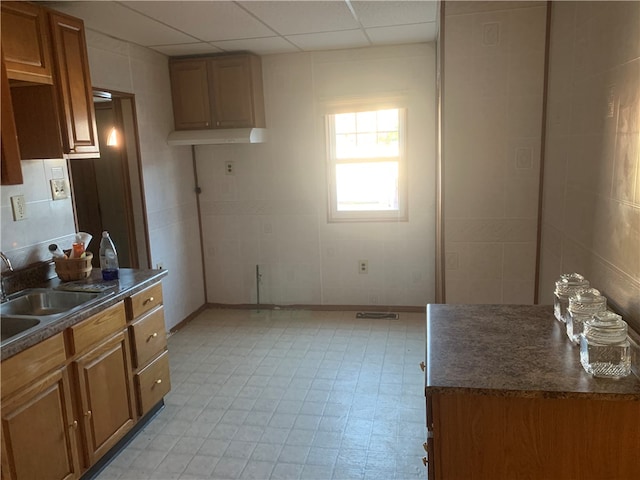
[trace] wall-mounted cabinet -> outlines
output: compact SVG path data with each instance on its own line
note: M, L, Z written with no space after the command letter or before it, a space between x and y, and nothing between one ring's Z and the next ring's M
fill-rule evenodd
M250 54L237 54L208 57L186 58L178 58L170 60L170 68L175 130L217 129L265 127L264 100L262 82L262 73L260 57Z
M22 184L23 180L21 166L21 159L16 127L13 108L10 88L4 61L4 56L3 51L0 59L1 67L1 97L0 101L1 115L0 123L1 127L1 163L0 172L2 185Z
M40 7L26 2L2 2L1 7L2 42L8 74L10 79L29 82L48 84L53 84L53 72L49 30L46 10Z
M69 157L74 158L100 157L84 28L82 20L59 13L40 6L22 2L3 2L1 39L5 58L21 158L28 159Z

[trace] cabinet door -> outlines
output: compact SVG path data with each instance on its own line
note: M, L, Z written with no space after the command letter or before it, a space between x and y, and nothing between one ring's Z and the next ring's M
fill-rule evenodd
M2 50L1 59L1 100L0 104L1 112L1 166L0 171L2 184L23 184L20 153L9 85L4 59L4 50Z
M132 428L136 418L135 416L128 339L124 332L119 333L78 359L75 363L80 395L80 402L83 418L82 422L85 445L85 467L92 465Z
M78 423L73 417L69 380L66 367L50 374L43 379L19 392L8 401L3 401L2 410L2 478L8 480L47 480L74 479L79 477L80 470L77 451L76 434Z
M92 90L84 30L84 26L82 20L54 12L50 12L49 16L53 42L53 47L59 105L63 147L64 151L71 156L85 157L89 156L94 157L99 156L99 148Z
M179 130L200 129L211 128L211 116L207 72L207 61L202 59L172 61L170 65L171 82L175 129Z
M252 57L247 55L223 57L211 59L209 65L209 74L212 91L214 114L214 128L238 128L258 126L254 112L254 105L256 105L252 67Z
M8 77L12 79L38 83L53 84L52 73L50 41L45 11L39 7L25 2L1 2L1 39L7 66Z

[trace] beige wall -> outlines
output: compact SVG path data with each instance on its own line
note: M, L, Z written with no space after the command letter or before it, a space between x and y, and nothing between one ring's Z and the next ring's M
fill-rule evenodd
M87 31L88 52L93 85L97 87L135 94L135 99L140 145L140 155L147 213L152 267L161 262L170 274L162 281L165 309L165 319L168 328L174 326L200 307L204 302L204 291L202 274L196 203L190 147L168 147L166 140L168 135L173 129L173 121L168 64L168 58L151 50L111 38L92 31Z
M444 7L443 159L445 262L445 291L447 303L533 303L534 298L538 197L542 119L546 6L545 2L447 2Z
M546 157L545 162L540 299L544 303L551 303L553 282L561 273L577 271L585 275L636 330L640 330L640 172L639 150L640 98L640 2L553 2L551 32Z
M255 266L259 263L262 273L261 302L278 304L381 305L423 306L434 300L435 150L435 52L433 43L400 46L264 56L262 60L269 141L258 145L221 145L197 147L198 175L203 192L201 196L208 296L209 302L230 303L256 303ZM403 95L408 109L409 222L327 223L327 193L323 104L330 100L374 97ZM224 161L235 161L235 176L224 175ZM357 267L359 259L368 259L369 274L359 274Z

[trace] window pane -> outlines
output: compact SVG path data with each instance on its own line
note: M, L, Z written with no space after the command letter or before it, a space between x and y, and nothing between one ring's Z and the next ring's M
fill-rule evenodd
M378 116L378 131L398 131L399 121L398 109L391 109L389 110L381 110L377 112Z
M398 162L378 162L374 163L342 164L336 165L336 177L337 211L363 211L398 210Z
M377 129L376 114L375 110L370 112L361 112L357 113L357 128L358 132L375 132Z
M356 117L355 113L349 113L345 114L335 114L335 130L337 134L344 133L351 133L356 131Z

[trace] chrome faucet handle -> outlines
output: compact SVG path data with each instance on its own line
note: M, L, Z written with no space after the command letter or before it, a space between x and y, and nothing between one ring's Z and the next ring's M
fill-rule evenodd
M0 258L6 265L11 272L15 271L14 270L10 261L6 255L2 252L0 250Z

